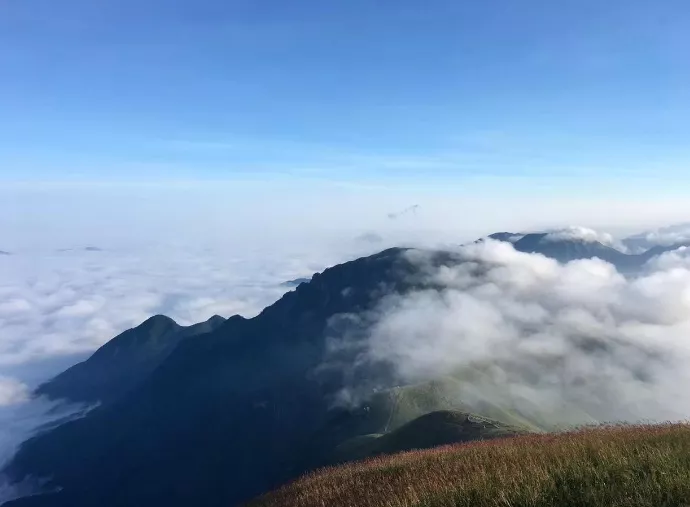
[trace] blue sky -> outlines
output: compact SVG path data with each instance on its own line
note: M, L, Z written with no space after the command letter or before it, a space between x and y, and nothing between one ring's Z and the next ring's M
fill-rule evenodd
M675 182L690 183L690 67L690 5L684 0L543 1L539 0L444 1L325 1L117 0L1 0L0 9L0 181L102 181L231 180L239 178L311 178L343 181L458 181L479 177L543 179L554 178L584 179L589 183L621 178Z

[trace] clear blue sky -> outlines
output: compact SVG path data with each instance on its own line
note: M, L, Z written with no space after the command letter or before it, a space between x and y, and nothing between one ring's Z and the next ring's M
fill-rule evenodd
M197 179L229 180L246 175L378 180L499 176L600 178L633 177L690 182L690 3L686 0L491 0L487 1L403 0L242 0L0 0L0 181L74 181Z

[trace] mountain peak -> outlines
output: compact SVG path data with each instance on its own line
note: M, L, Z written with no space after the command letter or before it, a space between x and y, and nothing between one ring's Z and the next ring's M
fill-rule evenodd
M207 324L212 327L210 328L215 328L219 326L225 322L226 320L225 318L216 314L211 317L205 321L205 324Z
M286 281L280 284L284 287L289 287L293 288L298 286L304 283L309 283L311 280L311 278L304 277L298 278Z
M123 332L102 346L87 360L77 364L39 387L35 393L53 398L62 398L74 401L100 401L105 403L115 400L132 389L152 372L173 350L184 339L211 332L227 321L223 317L216 315L204 322L186 327L180 326L171 318L164 315L154 315L139 325Z
M133 329L148 330L155 328L162 329L172 327L180 327L173 319L167 316L161 314L157 314L147 319L142 323Z

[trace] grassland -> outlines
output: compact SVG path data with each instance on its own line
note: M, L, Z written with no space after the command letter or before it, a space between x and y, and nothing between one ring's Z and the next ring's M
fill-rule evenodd
M535 434L455 445L379 457L338 467L319 470L251 503L251 507L461 507L507 506L514 507L591 506L600 507L653 507L690 506L690 424L665 424L664 425L608 426L555 434Z

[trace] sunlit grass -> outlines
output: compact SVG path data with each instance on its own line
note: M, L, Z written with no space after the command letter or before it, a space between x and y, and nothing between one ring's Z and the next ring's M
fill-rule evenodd
M319 470L251 503L252 507L299 506L310 507L416 507L550 506L690 506L690 424L665 424L660 425L608 426L555 434L539 434L449 446L423 451L415 451Z

